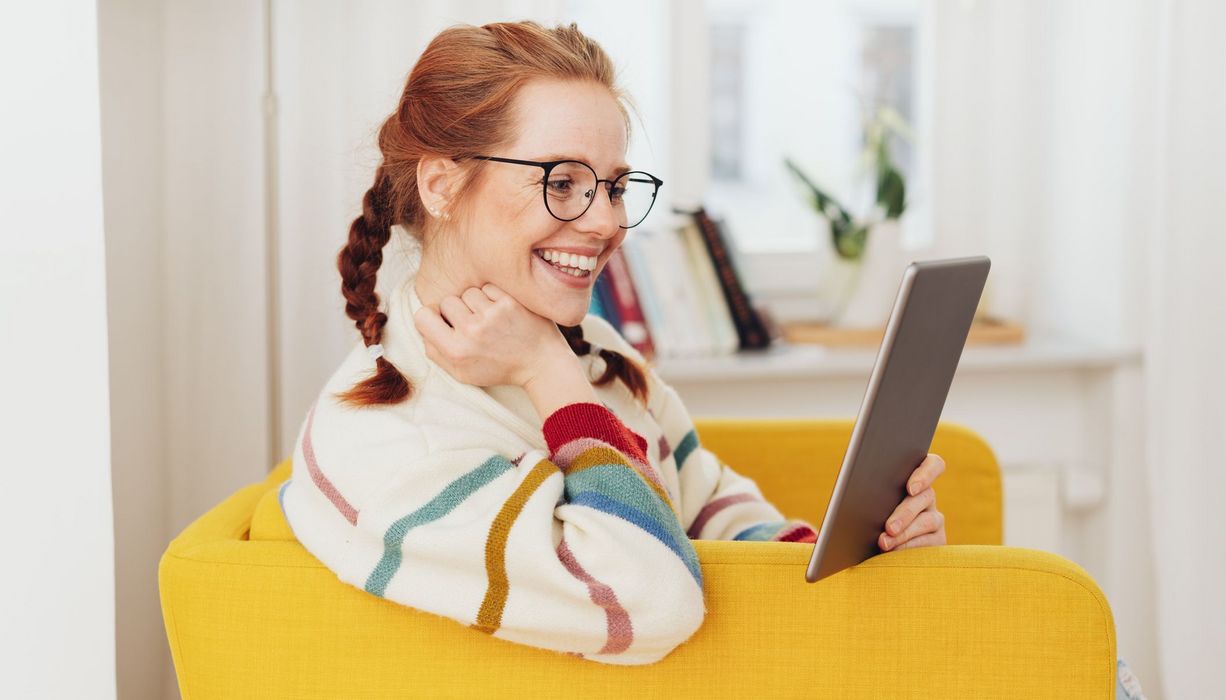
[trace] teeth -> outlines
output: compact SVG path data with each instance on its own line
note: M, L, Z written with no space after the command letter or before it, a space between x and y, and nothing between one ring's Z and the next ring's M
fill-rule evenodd
M595 269L597 262L597 258L556 251L554 250L543 249L536 252L544 259L564 267L586 271L591 271Z

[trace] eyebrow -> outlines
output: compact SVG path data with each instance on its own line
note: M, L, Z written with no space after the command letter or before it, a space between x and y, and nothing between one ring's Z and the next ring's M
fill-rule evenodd
M585 159L579 157L563 154L550 154L540 158L540 160L545 161L575 160L590 165ZM622 174L633 170L628 164L623 163L615 167L615 174Z

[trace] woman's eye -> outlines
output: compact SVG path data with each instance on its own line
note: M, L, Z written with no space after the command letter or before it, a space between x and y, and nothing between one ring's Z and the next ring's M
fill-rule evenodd
M558 180L550 180L547 184L548 188L553 192L559 194L568 194L570 191L571 181L567 179L562 179Z
M620 202L624 194L626 187L615 187L610 190L610 195L613 202Z

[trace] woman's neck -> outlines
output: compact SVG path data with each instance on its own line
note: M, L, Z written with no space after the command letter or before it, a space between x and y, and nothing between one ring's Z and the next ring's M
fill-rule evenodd
M415 291L422 305L437 309L442 299L448 296L459 296L468 288L477 284L466 280L463 275L434 260L429 256L423 255L413 282Z

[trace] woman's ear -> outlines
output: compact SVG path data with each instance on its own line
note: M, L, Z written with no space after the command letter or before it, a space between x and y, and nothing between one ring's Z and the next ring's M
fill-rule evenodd
M417 172L417 183L419 194L427 212L437 216L444 216L451 201L451 196L457 186L460 173L459 165L452 159L439 156L424 156L418 161Z

